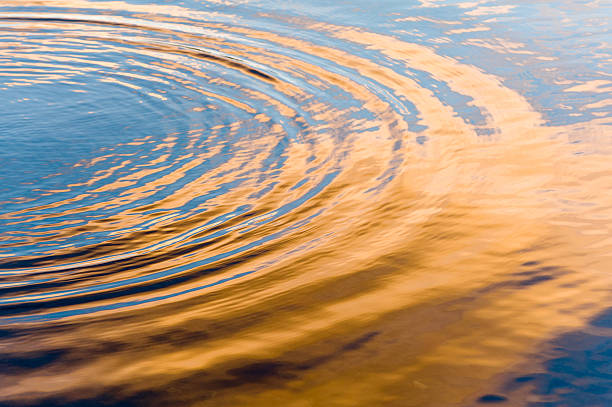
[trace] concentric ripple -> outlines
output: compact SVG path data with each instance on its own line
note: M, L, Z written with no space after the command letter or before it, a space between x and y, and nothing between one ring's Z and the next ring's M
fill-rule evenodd
M267 374L285 382L320 371L330 384L315 382L322 399L357 379L332 363L380 336L385 344L352 362L370 375L346 399L386 398L385 387L408 383L428 393L431 405L449 405L451 395L434 390L443 381L433 366L454 367L460 377L471 365L481 365L483 377L492 377L526 350L561 330L576 327L602 309L605 259L588 265L579 248L592 244L592 253L604 252L609 243L597 246L592 234L575 237L575 224L602 230L588 219L610 219L608 199L592 197L609 174L606 152L593 153L589 166L598 176L587 182L574 145L564 142L578 134L597 136L605 133L605 117L553 128L521 93L463 59L440 54L434 47L358 28L212 2L196 10L182 6L79 0L29 1L0 1L0 163L0 311L1 339L19 359L52 358L33 369L6 374L2 399L26 402L57 396L72 400L112 393L120 405L133 394L171 383L187 383L188 404L208 400L207 389L223 392ZM286 406L292 395L257 393L257 404ZM219 405L245 405L238 395L223 395ZM482 331L452 328L461 322L487 325ZM461 397L469 397L484 379L473 379ZM385 376L366 360L371 357L391 373ZM553 287L563 300L541 296ZM573 203L586 201L589 210L577 211ZM558 322L570 306L573 317ZM541 267L529 274L520 267ZM490 340L503 331L503 341Z
M339 237L355 215L363 216L392 179L425 137L409 130L418 123L411 115L408 98L393 95L386 74L403 81L399 74L376 67L372 62L321 46L308 53L299 48L307 43L220 23L154 22L134 17L76 14L12 12L0 15L4 22L2 72L5 92L23 95L12 114L20 123L6 139L19 144L9 150L9 162L27 162L31 167L23 181L21 169L9 172L18 186L3 191L3 218L2 272L5 295L1 302L4 323L58 318L150 303L193 293L260 271L285 258ZM53 134L58 128L66 129L67 134ZM296 43L282 47L284 40ZM362 65L362 73L352 67Z

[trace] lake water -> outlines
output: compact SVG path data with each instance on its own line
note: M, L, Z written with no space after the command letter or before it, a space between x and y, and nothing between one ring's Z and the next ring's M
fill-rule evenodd
M514 1L392 0L379 1L146 0L0 0L0 406L473 406L612 406L612 2L601 0Z

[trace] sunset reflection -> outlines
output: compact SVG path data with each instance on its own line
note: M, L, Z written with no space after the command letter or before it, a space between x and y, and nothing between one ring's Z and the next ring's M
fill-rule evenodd
M554 18L546 5L429 1L323 5L311 0L278 5L267 1L172 1L0 0L0 163L0 359L3 406L163 405L224 406L468 406L491 403L516 406L604 406L612 392L608 371L592 371L576 362L596 354L598 366L609 366L612 204L610 154L612 79L605 6L593 4L580 10L561 0ZM588 40L574 25L583 24L593 38Z

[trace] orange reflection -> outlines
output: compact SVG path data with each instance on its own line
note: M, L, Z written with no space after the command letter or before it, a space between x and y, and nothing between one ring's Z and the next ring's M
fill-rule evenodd
M141 90L129 80L157 78L159 84L178 83L198 94L228 103L247 118L189 132L129 142L162 153L131 168L138 156L125 156L84 183L89 187L104 179L110 181L87 192L124 191L91 207L62 210L62 205L85 199L85 195L32 209L59 209L55 212L20 219L27 211L5 214L16 222L36 220L63 227L58 236L75 234L81 229L111 232L113 247L93 246L64 264L52 261L17 273L13 286L32 273L47 274L66 284L22 296L22 301L49 305L23 315L66 312L58 321L61 331L40 331L24 340L0 339L14 353L65 351L68 356L32 372L7 374L2 397L10 401L60 394L70 400L95 395L115 386L128 394L152 388L169 388L183 381L195 383L185 395L167 394L168 404L208 402L207 390L214 389L213 405L298 405L296 400L309 400L313 405L360 403L447 405L470 398L547 339L580 326L607 305L609 281L611 198L605 193L612 178L607 151L592 141L607 134L606 119L559 127L549 126L521 93L506 86L503 79L419 45L354 28L304 22L307 28L379 53L406 68L422 70L473 102L496 133L484 142L460 112L406 73L339 49L253 29L223 26L229 32L250 39L257 39L333 63L338 69L238 43L231 55L294 76L313 89L271 80L249 71L247 63L220 61L220 69L238 71L270 88L246 86L202 72L190 53L176 47L131 50L134 55L160 57L154 75L128 74L103 80ZM121 2L51 1L43 4L125 11L204 19L203 15L180 7L133 5ZM108 219L93 219L84 226L53 222L55 217L119 207ZM210 159L227 153L223 142L247 130L251 136L233 143L232 158L179 184ZM567 138L577 133L591 139L589 169L585 167ZM355 104L337 106L316 96L317 90L341 89ZM203 139L219 142L206 151L171 155L184 137L192 149ZM610 86L606 80L572 85L566 92L603 92ZM181 186L153 203L126 209L125 202L142 202L168 184ZM249 380L247 367L264 363L274 372L261 381ZM530 52L521 45L499 40L484 44L504 52ZM218 95L202 86L195 78L236 91L240 98ZM467 15L507 13L513 8L480 6ZM377 189L394 159L403 160L384 188ZM407 103L414 105L421 130L411 132ZM283 166L268 165L275 147L282 148ZM76 62L100 64L87 58L56 58L64 67ZM112 153L78 165L91 167L119 156ZM52 302L66 294L62 290L74 290L75 303ZM202 196L212 196L182 213L180 209ZM238 179L239 183L216 197L215 190ZM39 61L47 59L12 51L10 55ZM427 146L416 148L414 137L427 136ZM131 44L125 40L109 48L124 51ZM34 322L18 324L23 330L39 326ZM71 254L75 249L67 246L56 254ZM371 114L356 118L351 114L361 110ZM153 175L157 178L140 184L139 179ZM606 107L604 100L587 108ZM377 87L391 91L388 98ZM127 167L130 173L114 176Z

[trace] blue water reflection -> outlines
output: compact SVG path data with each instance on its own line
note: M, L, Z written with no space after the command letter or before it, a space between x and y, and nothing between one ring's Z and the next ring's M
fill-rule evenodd
M606 406L610 404L610 306L612 142L611 4L601 1L520 2L439 0L326 2L322 1L172 0L0 0L0 377L2 406L168 405L263 406L452 406L461 405Z

